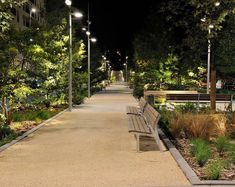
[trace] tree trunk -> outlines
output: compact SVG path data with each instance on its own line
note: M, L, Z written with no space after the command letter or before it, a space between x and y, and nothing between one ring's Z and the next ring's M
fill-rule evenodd
M10 125L12 121L12 109L9 109L8 111L7 105L7 101L6 97L2 97L2 113L5 117L6 119L5 123L6 125Z
M211 109L213 113L216 112L216 70L214 65L213 64L212 62L211 71L211 84L210 93Z

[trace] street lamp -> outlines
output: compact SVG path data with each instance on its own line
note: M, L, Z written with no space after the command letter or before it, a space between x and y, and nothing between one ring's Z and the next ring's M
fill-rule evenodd
M79 12L72 13L71 9L72 1L70 0L65 0L65 3L68 7L69 5L69 109L70 113L72 110L72 15L73 15L77 18L81 18L83 15Z
M90 68L91 70L90 63L90 55L91 57L90 52L91 54L90 50L91 52L90 47L90 42L95 42L98 40L95 38L91 38L90 35L91 35L90 30L90 25L91 23L88 19L88 31L86 32L88 40L88 98L92 97L91 96L91 92L90 88L91 88L90 71L91 71Z
M36 13L37 11L37 9L35 8L31 8L30 11L30 16L29 25L31 28L32 18L32 13Z
M209 34L208 43L208 51L207 66L207 94L209 94L210 86L210 69L211 53L211 39L210 41L211 29L215 28L214 27L214 26L213 24L209 24L208 29L208 36ZM206 22L206 18L205 17L201 19L202 22Z
M127 70L128 60L128 56L126 56L126 61L125 65L126 69L126 82L128 82L128 75Z
M210 41L211 29L215 28L214 27L214 25L213 24L209 24L208 27L208 36L209 34L208 43L208 52L207 67L207 94L209 94L210 84L210 69L211 53L211 39ZM213 4L217 7L220 6L220 2L218 1L217 1ZM205 23L207 20L207 18L205 17L200 20Z

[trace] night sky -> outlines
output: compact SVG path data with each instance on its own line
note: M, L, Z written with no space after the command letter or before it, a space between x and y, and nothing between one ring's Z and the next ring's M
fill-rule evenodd
M91 32L98 40L98 44L101 49L103 53L108 50L113 54L117 51L121 52L122 57L129 55L129 51L131 51L131 48L134 34L141 30L143 28L149 12L150 6L153 4L154 0L137 1L129 0L90 0L90 19L92 23L91 26ZM73 0L74 5L80 10L84 13L83 23L86 24L87 14L88 0Z

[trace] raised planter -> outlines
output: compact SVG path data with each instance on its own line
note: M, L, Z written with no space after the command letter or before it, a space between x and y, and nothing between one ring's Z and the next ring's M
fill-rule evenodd
M231 186L235 186L235 180L231 181L219 180L200 180L199 178L189 165L185 160L178 150L176 148L169 139L163 132L160 128L158 131L160 136L162 140L169 150L171 154L177 163L184 173L185 175L192 185L207 185L212 186L216 185Z

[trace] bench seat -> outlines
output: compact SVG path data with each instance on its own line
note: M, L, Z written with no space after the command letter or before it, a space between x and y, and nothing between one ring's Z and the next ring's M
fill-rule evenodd
M126 108L126 112L127 114L140 115L144 112L145 108L145 107L147 104L146 100L142 97L143 98L140 98L138 105L140 106L136 107L138 106L127 106Z
M133 106L127 106L126 109L126 113L129 114L137 114L137 115L141 113L141 111L139 107Z
M128 115L129 124L129 128L128 130L130 133L133 132L147 134L151 134L151 132L150 128L146 126L146 123L143 117L143 116L132 115Z

